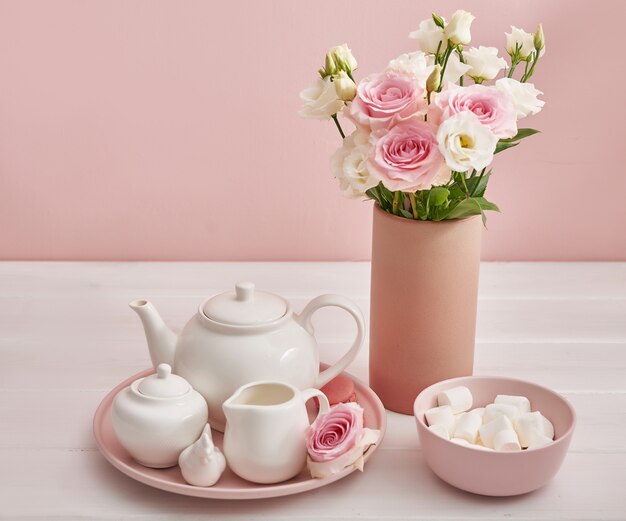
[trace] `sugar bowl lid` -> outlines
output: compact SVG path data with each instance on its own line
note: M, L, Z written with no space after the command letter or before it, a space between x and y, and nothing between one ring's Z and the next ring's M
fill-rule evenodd
M142 379L137 388L140 394L150 397L159 398L172 398L181 396L187 393L191 387L189 383L184 378L171 373L172 369L170 365L163 363L158 366L156 373Z
M203 313L209 319L223 324L240 326L251 325L259 325L274 321L284 316L287 311L287 305L284 299L274 294L255 290L255 285L251 282L240 282L235 285L235 291L220 294L208 300L203 307Z

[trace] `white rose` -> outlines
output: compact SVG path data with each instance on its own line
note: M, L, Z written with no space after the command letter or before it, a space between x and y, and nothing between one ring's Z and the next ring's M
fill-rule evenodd
M354 82L347 74L343 69L332 79L334 84L337 96L344 101L352 101L356 94L356 86Z
M538 99L538 95L544 93L539 90L531 83L522 83L517 80L510 78L501 78L495 82L495 88L507 95L512 101L517 111L517 118L518 120L531 114L533 115L539 113L545 103L543 100Z
M335 59L335 63L340 66L339 62L343 62L349 69L351 71L356 69L358 65L356 60L353 55L351 50L345 43L338 46L333 47L329 52Z
M304 104L299 113L301 117L309 119L328 119L339 111L345 103L339 98L330 76L325 78L316 80L315 85L302 91L299 96L303 100Z
M334 176L339 181L341 193L348 197L356 197L363 196L366 190L377 185L378 181L369 175L367 167L367 162L369 150L368 143L368 134L359 130L357 130L344 139L342 147L337 150L331 158L331 170Z
M468 75L475 79L482 80L491 80L495 78L501 70L507 66L507 62L502 58L498 56L498 49L494 47L487 47L481 46L477 48L474 47L464 52L464 62L472 68L468 71Z
M451 54L447 63L445 71L441 82L444 84L448 82L456 84L462 76L470 70L471 66L461 62L459 56L455 53ZM427 62L429 66L434 68L434 56L427 56Z
M417 80L422 88L424 88L427 80L434 68L434 56L427 56L423 51L417 51L415 52L401 55L389 62L387 69L397 71L411 76Z
M477 117L472 112L462 111L447 119L440 125L437 135L440 150L445 159L447 165L454 171L465 172L472 168L479 170L484 168L491 163L498 139L486 126L482 125Z
M471 39L471 34L470 29L472 22L475 18L471 13L463 10L457 10L452 16L451 21L444 27L444 34L452 45L466 45L470 43Z
M534 35L526 32L525 31L514 26L511 26L511 33L505 33L506 39L506 51L512 57L515 53L516 45L520 46L519 53L521 58L526 59L534 50Z
M435 24L431 17L421 22L418 29L409 34L410 38L417 40L420 50L426 53L436 54L438 47L441 53L447 48L447 38L445 37L443 29Z

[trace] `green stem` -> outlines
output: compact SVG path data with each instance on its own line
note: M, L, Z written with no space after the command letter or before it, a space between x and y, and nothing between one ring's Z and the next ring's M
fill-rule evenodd
M442 67L441 74L441 78L439 86L437 90L437 92L441 92L442 88L443 88L444 80L445 73L448 61L454 47L452 46L448 43L448 46L444 54Z
M400 191L395 191L394 194L392 206L392 213L397 216L399 214L398 209L399 205Z
M468 198L470 198L471 197L466 182L465 177L465 173L463 172L459 172L460 179L461 179L464 190L467 197Z
M334 114L332 117L339 132L343 140L346 137L342 128L338 120L337 115L338 114Z
M416 201L415 194L411 192L409 194L409 198L413 215L414 219L418 220L418 214Z
M439 63L439 53L441 48L442 42L442 40L440 40L437 47L435 55L435 64Z
M511 67L507 76L508 78L512 78L514 71L520 60L520 58L519 53L521 49L521 45L518 43L516 43L516 47L514 52L512 56L511 57Z
M484 175L486 168L487 167L483 168L478 178L478 180L475 184L473 189L470 195L470 198L473 197Z
M459 57L461 63L465 64L465 63L462 52L457 49L457 51L456 51ZM464 76L462 75L459 80L459 82L460 86L464 86Z
M529 72L525 72L525 73L521 80L522 83L526 82L529 78L533 75L536 64L538 62L539 58L539 52L535 52L535 56L533 59L532 65L528 71Z

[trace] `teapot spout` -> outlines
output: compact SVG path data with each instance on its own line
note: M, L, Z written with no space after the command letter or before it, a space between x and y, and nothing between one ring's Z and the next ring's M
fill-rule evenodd
M173 367L177 336L164 322L152 303L144 299L132 301L129 305L139 316L144 327L152 363L155 368L160 364L165 363Z

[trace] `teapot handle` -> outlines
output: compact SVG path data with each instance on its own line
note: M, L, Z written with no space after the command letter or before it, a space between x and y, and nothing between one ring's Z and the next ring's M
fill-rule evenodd
M338 307L345 310L352 316L356 323L357 327L357 335L350 349L336 363L320 373L315 384L318 388L324 385L337 376L353 361L364 342L365 336L365 325L363 316L356 304L349 299L340 295L327 294L316 297L308 303L297 318L297 320L306 331L312 335L315 333L311 322L312 315L320 308L330 306Z

